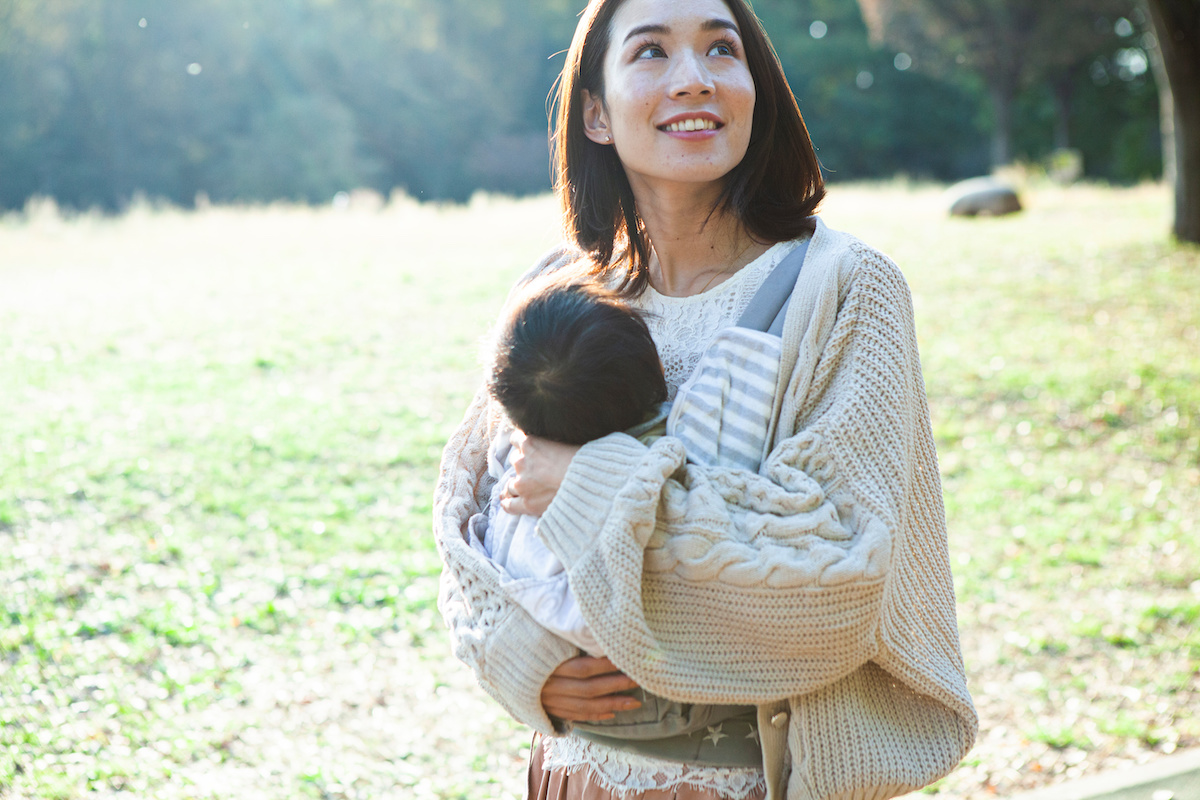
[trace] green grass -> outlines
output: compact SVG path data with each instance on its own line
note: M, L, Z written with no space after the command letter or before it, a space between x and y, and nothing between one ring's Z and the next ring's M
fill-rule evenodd
M228 797L234 785L260 796L443 796L449 781L476 796L494 796L495 772L474 767L478 752L446 757L442 738L413 736L435 714L468 728L485 719L487 741L517 760L516 727L478 696L461 670L435 700L426 696L449 658L435 606L439 562L429 534L430 496L442 444L466 405L478 379L477 343L512 280L549 244L551 206L546 200L445 210L400 202L377 214L294 209L218 210L196 215L140 209L121 219L5 218L1 224L0 314L0 542L0 796L35 797L126 791L157 797ZM302 710L329 703L314 720Z
M520 796L527 732L507 719L451 657L435 606L439 563L429 532L430 496L441 448L479 382L479 344L511 281L556 239L555 204L545 198L522 202L485 200L454 209L395 202L383 210L213 209L193 214L141 207L120 218L62 218L43 206L0 223L0 636L0 797L308 797L487 798ZM911 283L946 494L966 661L984 730L970 761L930 792L945 797L983 797L1200 743L1200 416L1200 250L1167 244L1166 193L1161 189L1031 188L1026 213L999 220L944 219L936 186L834 186L824 217L894 255Z

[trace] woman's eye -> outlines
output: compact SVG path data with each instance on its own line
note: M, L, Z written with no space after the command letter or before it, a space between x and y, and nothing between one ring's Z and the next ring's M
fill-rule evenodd
M723 41L715 44L709 49L709 55L728 56L733 56L735 53L735 49L732 43Z
M642 47L635 54L635 58L639 59L650 58L658 58L665 57L665 52L660 45L649 44Z

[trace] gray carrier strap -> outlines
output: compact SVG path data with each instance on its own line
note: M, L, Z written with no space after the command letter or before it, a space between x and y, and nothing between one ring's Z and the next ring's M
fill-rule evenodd
M753 706L715 706L714 724L701 727L697 730L653 739L631 739L604 735L602 727L594 726L589 729L577 725L574 730L575 736L618 750L685 764L718 767L761 767L763 762L759 733L757 729L757 708Z
M802 266L811 237L802 242L793 250L772 270L751 300L747 308L737 323L737 327L766 332L776 336L782 336L783 326L793 289Z

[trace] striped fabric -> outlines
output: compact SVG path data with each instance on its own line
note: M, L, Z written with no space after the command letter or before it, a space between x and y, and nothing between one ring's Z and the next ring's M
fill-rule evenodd
M764 453L780 365L783 340L771 334L740 327L729 327L719 333L702 356L693 374L680 388L667 421L667 434L681 439L690 460L702 465L736 467L757 471Z

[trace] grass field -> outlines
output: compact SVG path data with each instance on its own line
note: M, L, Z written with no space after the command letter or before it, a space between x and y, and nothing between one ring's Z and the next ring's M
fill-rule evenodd
M508 720L452 658L434 605L439 564L429 533L430 495L441 447L479 381L478 345L508 286L556 237L555 205L547 197L517 202L484 198L460 208L396 201L380 209L215 208L193 213L139 206L120 218L63 217L43 205L0 222L0 798L504 798L520 796L529 732ZM983 722L979 744L959 770L934 788L939 797L990 797L1200 744L1200 250L1167 244L1167 193L1161 188L1032 188L1024 214L999 220L944 219L937 186L834 186L823 216L892 254L910 278L941 460L967 667Z

